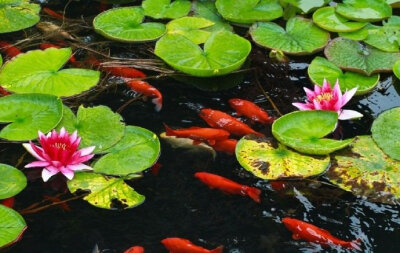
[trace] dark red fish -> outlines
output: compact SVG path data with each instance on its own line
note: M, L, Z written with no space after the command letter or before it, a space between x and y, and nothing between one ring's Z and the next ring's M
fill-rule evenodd
M48 48L60 48L62 47L54 44L48 43L42 43L41 45L40 43L40 47L43 51L44 50ZM73 65L77 66L78 64L76 58L72 55L69 60Z
M66 19L63 15L49 8L45 7L41 10L45 13L50 16L54 18L62 21Z
M163 165L159 163L155 163L151 168L151 173L155 176L157 176L159 173L160 169L162 166Z
M212 189L218 189L227 194L236 194L244 196L248 196L256 202L259 203L261 202L260 198L261 190L257 188L239 184L231 180L215 174L204 172L197 172L194 176Z
M142 78L146 77L146 74L141 71L134 68L122 66L114 66L112 67L102 66L100 61L92 57L86 60L88 63L100 68L101 69L113 75L122 77L127 78Z
M317 227L309 223L299 220L287 217L282 219L282 221L287 228L293 233L292 238L296 240L303 239L310 242L317 243L323 246L339 245L346 248L350 249L354 249L361 250L359 245L362 240L358 239L353 241L344 241L335 237L328 231Z
M15 198L13 197L11 197L0 201L0 205L1 204L10 208L13 208L15 202Z
M126 253L143 253L145 252L143 247L141 246L134 246L130 248L123 252Z
M286 188L286 184L285 181L272 181L268 182L270 183L272 189L276 191L282 190Z
M169 251L171 253L222 253L223 249L223 246L220 246L212 250L205 249L199 246L193 244L193 243L186 239L180 238L166 238L161 241L161 242Z
M226 130L235 135L240 136L251 134L255 134L259 136L264 136L264 135L250 128L249 126L235 118L221 111L205 108L203 109L201 109L199 116L204 120L212 127L217 128L221 128Z
M6 90L2 87L0 85L0 96L6 96L12 94Z
M169 127L164 123L164 125L166 129L166 135L169 136L174 136L182 138L189 138L195 141L195 144L198 144L203 141L207 142L211 145L215 144L217 142L216 141L228 139L230 133L222 129L221 129L194 127L179 129L172 129Z
M0 41L0 51L4 53L10 58L12 58L22 53L22 51L16 47L9 43L5 41Z
M139 80L131 79L132 80L126 79L126 82L129 87L133 90L144 95L144 96L154 98L151 100L154 105L155 103L155 109L156 111L160 111L162 107L162 102L163 100L161 92L147 82Z
M216 141L215 144L211 145L216 151L219 151L224 152L230 155L233 155L235 152L237 141L238 140L232 139L228 139L224 140Z
M274 119L268 115L268 113L258 106L252 102L242 99L237 98L233 98L228 101L231 107L236 111L238 116L242 115L250 119L255 122L258 122L264 124L273 123Z

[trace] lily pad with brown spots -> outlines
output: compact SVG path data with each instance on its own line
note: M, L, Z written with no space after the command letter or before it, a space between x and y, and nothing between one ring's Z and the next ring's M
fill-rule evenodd
M392 159L381 150L375 143L371 136L358 136L352 144L348 148L337 153L333 157L333 164L326 174L329 180L334 184L347 191L349 191L356 195L368 197L371 201L387 203L397 203L400 198L400 162Z
M242 138L238 143L236 147L236 157L239 162L244 168L252 173L259 178L271 180L292 179L300 179L308 177L316 176L323 173L328 168L330 160L329 156L309 156L298 153L290 149L270 138L265 138L253 135L249 135Z

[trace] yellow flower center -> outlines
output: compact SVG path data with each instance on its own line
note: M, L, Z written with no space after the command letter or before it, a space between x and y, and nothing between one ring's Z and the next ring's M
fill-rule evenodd
M329 101L333 98L333 94L331 93L326 93L328 92L324 93L323 93L319 95L314 99L319 102L324 101Z
M53 146L54 147L58 149L66 150L67 146L65 143L54 143Z

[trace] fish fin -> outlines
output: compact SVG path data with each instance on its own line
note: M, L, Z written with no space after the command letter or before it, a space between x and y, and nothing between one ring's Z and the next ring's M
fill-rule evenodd
M223 248L224 248L222 245L210 251L210 253L222 253L223 252Z
M152 99L152 103L155 104L155 109L158 113L162 108L162 97L159 97Z
M259 132L255 131L254 130L254 134L258 136L265 137L265 135Z
M169 136L174 136L175 135L174 130L170 128L167 124L163 123L164 126L166 130L166 135Z
M293 235L292 233L292 237L294 240L298 240L301 239L300 235L295 233Z
M346 246L344 247L351 249L355 249L359 251L361 251L361 242L362 242L360 238L357 239L349 242L348 242L344 245L342 246Z
M259 203L261 202L260 198L261 190L257 188L253 187L248 187L246 191L246 194L252 199L256 202Z

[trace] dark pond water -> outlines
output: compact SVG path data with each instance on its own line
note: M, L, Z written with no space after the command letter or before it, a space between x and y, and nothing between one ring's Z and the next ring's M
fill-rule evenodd
M146 196L146 201L141 206L125 211L112 211L95 208L81 200L69 201L70 212L58 207L53 207L37 213L24 215L29 228L19 242L5 252L92 252L97 244L100 252L121 252L133 245L143 245L147 252L166 252L160 241L166 237L183 237L207 248L213 248L219 245L225 245L225 252L237 253L310 252L351 252L341 248L322 248L318 245L291 239L291 233L281 224L281 218L288 216L304 220L326 229L339 238L350 240L361 237L363 252L400 252L400 206L373 203L326 184L323 177L300 182L287 182L287 188L281 191L273 191L267 181L257 179L241 168L234 157L219 153L215 160L208 153L196 153L181 149L173 149L162 141L162 152L159 161L163 166L157 177L146 171L144 177L129 183L140 193ZM164 107L158 114L150 102L136 101L121 112L127 124L136 125L147 128L158 134L164 131L163 122L175 127L207 126L197 115L199 108L208 107L232 113L227 103L228 98L237 97L254 101L273 115L278 116L262 93L256 82L267 92L283 114L296 109L290 105L293 101L303 99L302 86L311 87L306 72L310 58L292 58L288 64L271 62L265 51L255 46L250 58L251 71L246 72L244 81L229 90L210 92L201 90L169 78L149 80L164 95ZM389 75L383 75L377 89L347 107L364 113L362 120L342 123L343 137L369 134L371 123L380 112L400 105L400 82ZM196 171L207 171L221 175L244 184L256 186L263 190L261 205L247 198L222 194L218 191L209 189L192 176ZM44 195L54 196L63 190L34 178L34 173L30 173L31 180L25 190L16 197L16 209L20 210L43 199ZM105 104L116 110L133 96L131 92L121 85L106 90L96 98L86 97L80 101L86 105ZM143 46L128 46L113 43L110 51L118 56L141 57L147 55L151 44ZM19 144L0 144L0 162L15 165L24 151ZM256 129L270 136L270 128L256 125ZM3 39L9 40L29 35L19 33ZM103 40L90 33L85 38L93 40ZM105 80L111 85L118 80L112 79ZM20 169L29 160L24 160L19 167ZM71 4L72 8L77 8L78 4ZM90 11L87 6L82 11ZM70 197L67 193L63 198Z

